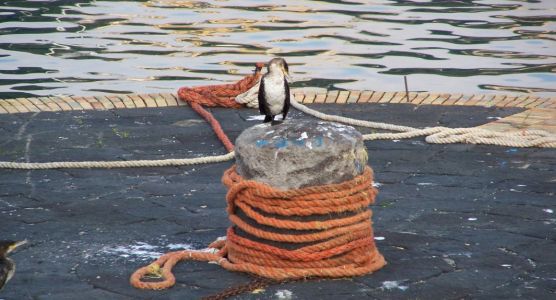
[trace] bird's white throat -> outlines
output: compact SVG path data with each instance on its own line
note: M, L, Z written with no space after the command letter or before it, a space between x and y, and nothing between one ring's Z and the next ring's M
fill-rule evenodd
M265 98L267 102L267 106L273 116L281 113L283 109L285 98L285 88L284 75L279 72L271 72L263 77L265 90Z

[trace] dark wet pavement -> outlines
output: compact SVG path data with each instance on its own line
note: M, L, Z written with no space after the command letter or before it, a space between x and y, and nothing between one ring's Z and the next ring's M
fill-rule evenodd
M243 294L238 299L359 299L363 298L402 299L470 298L474 299L519 298L552 299L556 292L556 206L555 199L556 149L523 149L477 145L431 145L418 138L409 140L365 142L380 191L373 217L377 245L389 264L377 273L357 278L287 283L270 287L257 294ZM181 263L174 269L178 282L174 288L162 291L143 291L132 288L127 281L131 273L165 252L184 248L201 249L218 237L223 236L228 225L224 198L226 191L219 179L232 162L187 167L83 170L79 169L30 171L0 170L0 239L28 239L30 244L12 255L19 265L16 275L0 293L0 299L190 299L215 293L225 288L251 281L251 276L227 271L214 264L195 262ZM184 107L4 115L0 120L0 160L41 162L59 161L183 158L226 153L212 131L194 112ZM390 105L326 105L310 106L329 113L413 126L476 126L521 110L477 107ZM234 139L244 129L260 121L248 121L255 110L212 109L228 134ZM292 112L292 118L305 118L298 112Z

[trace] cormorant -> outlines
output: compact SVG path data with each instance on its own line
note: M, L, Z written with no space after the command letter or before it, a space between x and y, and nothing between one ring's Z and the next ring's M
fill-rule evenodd
M268 64L268 72L261 78L258 96L259 112L265 116L264 123L274 121L274 117L279 114L282 114L284 121L288 112L290 104L290 92L287 79L289 70L286 61L282 58L273 58Z
M14 261L7 257L7 255L18 247L26 243L26 240L22 241L15 241L8 240L4 241L0 241L0 291L4 286L14 275L16 266Z

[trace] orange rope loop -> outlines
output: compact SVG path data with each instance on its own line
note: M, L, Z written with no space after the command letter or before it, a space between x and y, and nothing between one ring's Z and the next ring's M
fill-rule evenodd
M260 72L264 64L257 62L254 74L245 77L241 80L233 84L215 85L195 87L191 88L183 87L178 90L178 97L183 101L187 102L191 107L195 111L206 120L210 124L218 138L229 152L233 151L234 146L222 129L219 123L210 112L206 110L203 106L214 107L241 108L241 104L236 103L235 98L238 95L245 92L258 83L261 76Z
M222 181L228 188L226 197L228 214L233 225L227 229L227 240L217 240L209 246L213 251L192 251L188 250L173 252L164 255L151 264L138 270L131 276L130 281L134 287L142 289L165 289L175 284L175 278L170 270L180 260L191 260L212 261L231 271L245 272L276 280L296 279L312 277L327 277L334 278L363 275L378 270L387 263L375 247L371 218L372 213L368 206L373 203L377 192L372 186L373 174L371 168L367 167L361 175L345 182L290 190L280 190L259 182L243 179L233 166L224 173ZM156 275L164 280L156 282L146 282L142 280L145 275ZM288 247L281 248L279 243L287 243Z

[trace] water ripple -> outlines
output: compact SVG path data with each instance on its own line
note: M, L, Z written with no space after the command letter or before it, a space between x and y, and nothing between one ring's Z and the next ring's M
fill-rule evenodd
M398 90L403 89L403 76L408 76L411 91L466 92L489 92L536 93L540 95L555 95L556 66L556 6L552 0L530 1L489 1L467 0L445 1L404 0L348 1L274 1L236 0L194 1L182 0L116 1L53 0L45 1L3 0L0 11L0 97L14 97L71 94L84 95L121 92L174 92L179 86L223 83L239 79L241 75L251 73L255 62L266 61L275 56L287 57L295 87L312 86L324 88Z

